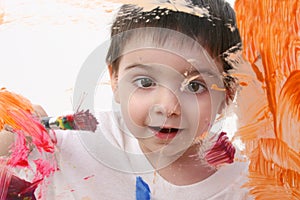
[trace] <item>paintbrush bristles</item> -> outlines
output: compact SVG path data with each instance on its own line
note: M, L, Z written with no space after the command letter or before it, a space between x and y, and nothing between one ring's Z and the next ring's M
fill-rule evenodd
M97 128L98 122L96 118L88 111L90 110L83 111L83 110L74 114L74 119L75 129L78 130L85 130L95 132Z

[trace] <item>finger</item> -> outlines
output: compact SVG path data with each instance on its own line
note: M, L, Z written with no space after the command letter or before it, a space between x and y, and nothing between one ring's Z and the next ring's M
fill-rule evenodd
M9 154L10 146L13 144L15 136L14 137L14 133L11 132L6 130L2 130L1 132L0 130L0 156L7 156Z
M38 118L47 117L48 115L44 109L39 105L33 105L34 111L34 116L35 114Z

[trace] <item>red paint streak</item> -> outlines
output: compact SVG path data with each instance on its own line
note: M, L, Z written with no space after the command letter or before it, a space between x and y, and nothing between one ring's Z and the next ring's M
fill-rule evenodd
M37 172L35 176L34 180L42 179L49 176L56 171L56 162L55 164L54 160L50 160L50 161L39 158L40 159L34 160L34 162L36 165L36 170Z
M12 173L9 166L8 167L6 161L4 161L0 160L0 192L0 198L1 200L6 198L7 197L8 187L9 189L9 184L11 181L12 177Z
M17 135L12 151L8 164L14 167L17 166L24 167L28 167L29 165L28 160L28 156L30 151L29 148L26 143L26 139L22 132L23 131L18 130L14 132L17 134Z
M86 177L82 178L85 180L87 180L95 176L96 175L91 175Z
M205 158L208 163L213 166L220 166L220 165L232 163L234 160L235 150L236 152L235 148L231 142L230 142L228 137L227 137L225 132L221 132L216 142L212 148L205 154Z

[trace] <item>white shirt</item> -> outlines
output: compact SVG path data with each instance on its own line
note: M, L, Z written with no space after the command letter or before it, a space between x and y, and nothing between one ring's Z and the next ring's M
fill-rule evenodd
M203 181L191 185L181 186L176 186L163 179L159 174L154 174L153 169L151 165L143 154L135 138L129 134L120 116L112 114L114 112L103 112L98 115L99 122L99 126L96 133L76 131L56 131L58 140L58 147L57 158L59 169L51 179L49 180L51 184L48 189L47 199L56 200L95 200L101 199L124 200L135 200L135 182L137 176L141 176L145 182L149 185L151 192L151 200L172 199L178 200L182 199L197 200L232 200L253 199L247 193L246 189L240 187L246 182L247 168L247 163L239 162L221 167L218 171Z

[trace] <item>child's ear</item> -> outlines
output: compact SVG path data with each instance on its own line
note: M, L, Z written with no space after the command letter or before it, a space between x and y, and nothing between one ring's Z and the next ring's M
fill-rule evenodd
M119 103L118 85L118 76L117 72L114 71L112 67L112 65L108 65L108 67L110 78L111 85L114 96L115 101L118 103Z

